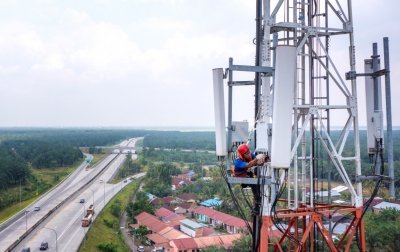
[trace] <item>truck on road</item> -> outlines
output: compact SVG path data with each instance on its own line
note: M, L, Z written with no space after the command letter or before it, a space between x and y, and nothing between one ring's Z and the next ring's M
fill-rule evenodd
M94 206L92 203L87 209L87 214L89 214L94 215L95 213Z
M92 214L87 214L85 215L87 216L83 217L82 222L82 227L87 227L91 224L92 220Z

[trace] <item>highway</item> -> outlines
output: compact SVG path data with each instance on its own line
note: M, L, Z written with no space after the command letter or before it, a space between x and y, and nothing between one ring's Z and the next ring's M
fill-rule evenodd
M103 168L107 166L103 173L66 202L43 222L12 251L20 251L25 247L30 247L31 251L40 251L39 247L42 241L46 241L50 244L48 251L77 251L87 229L81 226L81 220L90 204L94 204L96 213L94 219L108 201L125 186L133 180L128 179L126 183L123 181L114 185L108 183L115 175L126 157L126 154L110 154L95 166L86 170L87 163L83 163L66 179L58 186L4 225L0 226L0 251L4 251L16 240L28 230L52 209L65 199L84 185L100 172ZM128 141L124 141L119 145L126 146L134 146L137 139L132 139ZM35 206L40 206L40 211L34 211ZM135 175L135 177L140 177L146 175L144 173ZM132 153L132 159L137 159L136 155ZM79 203L80 199L85 199L85 203Z

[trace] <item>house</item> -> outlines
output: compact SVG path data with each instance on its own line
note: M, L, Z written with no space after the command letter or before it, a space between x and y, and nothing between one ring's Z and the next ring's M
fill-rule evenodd
M191 236L192 237L197 237L202 236L202 230L203 226L199 224L198 223L187 219L182 219L184 220L180 220L180 230L185 233Z
M158 234L154 233L152 234L150 234L146 235L146 239L152 247L153 246L156 244L168 243L169 241L169 240Z
M386 202L382 202L378 204L373 207L373 210L375 214L379 214L381 212L385 209L388 208L392 208L396 209L400 211L400 205L398 204Z
M322 202L326 202L328 200L329 192L330 191L317 191L319 192L315 192L316 196L318 201ZM339 200L341 196L342 195L338 192L334 190L331 190L330 193L331 194L330 196L332 201ZM307 193L307 197L310 197L310 193Z
M247 228L246 224L244 220L236 217L234 217L224 222L224 226L227 231L232 234L237 234L247 230Z
M174 213L170 214L161 220L154 216L144 212L141 213L134 218L141 224L134 224L136 229L140 225L146 226L153 233L146 235L147 241L153 246L157 248L160 247L164 248L164 252L197 251L200 249L214 245L226 248L230 247L236 239L240 238L240 234L226 235L220 235L216 232L203 224L194 222ZM168 210L164 209L158 209L158 215L163 214L169 214ZM174 222L179 222L179 228L174 228L167 225ZM199 208L206 210L206 209L214 211L216 210L200 206ZM216 211L216 217L223 213ZM235 217L230 218L235 220ZM182 231L176 230L181 229Z
M227 231L227 232L237 234L235 233L239 233L243 230L246 231L247 227L245 221L239 218L229 215L207 207L202 206L198 206L198 207L194 209L194 214L196 218L200 221L207 223L214 226L219 225ZM251 222L250 224L249 222L250 226L252 226Z
M217 198L213 198L215 199L209 199L205 201L201 202L200 203L201 206L209 207L214 208L219 206L219 205L224 201Z
M150 204L154 207L159 208L157 207L162 207L169 206L172 202L176 201L174 200L176 199L170 196L166 196L168 197L160 198L156 198L150 201Z
M181 208L177 206L175 206L175 208L173 210L174 213L179 214L184 214L182 215L186 214L186 209Z
M165 218L165 217L170 215L174 213L173 212L163 207L160 207L162 208L156 210L154 214L156 216L160 218L161 219Z
M193 194L185 193L184 194L180 194L175 197L178 200L176 201L189 203L199 202L200 200L201 199L197 196Z
M186 252L192 251L196 252L198 247L198 245L193 238L188 238L186 239L175 239L171 241L169 243L172 248L171 252L188 251Z
M384 200L383 199L379 197L375 197L371 202L368 207L368 210L373 210L373 206L374 207L380 203L384 202ZM371 199L369 198L364 198L363 202L364 204L369 200Z
M182 202L180 203L176 206L186 210L186 213L190 212L194 212L192 211L198 206L193 203L188 203Z
M182 179L191 181L192 177L192 175L186 174L179 174L177 177Z
M158 198L154 195L149 193L146 193L147 198L148 196L149 201L151 201L156 198Z
M207 223L209 223L209 217L207 216L212 216L215 212L216 210L206 207L202 206L198 206L198 207L193 210L195 211L193 211L196 218L197 219L200 221Z
M183 187L184 186L189 185L195 183L190 180L190 179L173 176L171 185L172 191L177 191L182 189Z
M135 218L138 224L139 222L139 225L141 221L145 219L151 217L149 218L153 217L154 217L154 216L146 212L143 212L141 213L135 217Z

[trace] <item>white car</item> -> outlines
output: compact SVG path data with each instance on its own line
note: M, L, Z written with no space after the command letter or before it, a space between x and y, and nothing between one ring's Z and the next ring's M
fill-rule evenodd
M144 252L145 251L143 246L139 246L137 250L139 252Z
M34 211L39 211L40 210L40 206L35 206L34 209Z
M100 182L101 183L105 182L101 179Z

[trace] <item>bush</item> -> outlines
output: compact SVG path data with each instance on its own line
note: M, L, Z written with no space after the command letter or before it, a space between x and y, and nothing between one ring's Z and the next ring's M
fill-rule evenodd
M117 252L118 250L118 245L113 243L114 242L106 242L102 243L99 243L96 247L100 250L106 252Z
M116 220L110 221L106 219L103 219L104 222L106 226L110 227L111 229L116 223L117 225L117 221Z

